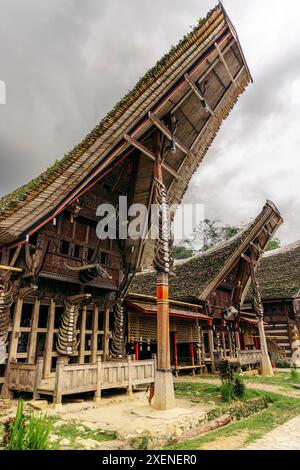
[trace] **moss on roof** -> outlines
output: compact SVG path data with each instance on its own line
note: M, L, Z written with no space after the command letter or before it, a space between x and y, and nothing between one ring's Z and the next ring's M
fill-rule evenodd
M262 259L257 274L261 289L262 299L294 298L300 290L300 240L296 243L274 251L274 253L270 252L266 253ZM249 299L251 296L249 293Z
M174 271L169 277L169 295L171 299L185 301L195 301L199 299L204 291L214 280L221 272L225 265L238 249L257 223L262 214L261 212L248 226L232 238L207 252L201 253L175 266ZM147 295L155 295L156 287L156 273L153 271L136 275L130 288L130 292Z
M205 19L199 19L196 26L178 42L176 46L171 46L170 50L151 68L140 78L132 90L129 91L124 97L119 100L113 108L100 122L84 139L81 143L75 146L70 152L66 153L62 159L58 160L44 172L26 184L0 199L0 217L8 209L12 209L20 203L26 200L27 195L34 191L49 185L52 181L52 177L62 174L66 167L83 154L85 150L91 146L107 128L109 128L114 121L137 99L137 96L141 94L155 81L175 62L185 49L190 46L190 39L198 39L198 34L206 21L218 10L221 12L220 6L217 6L207 14Z

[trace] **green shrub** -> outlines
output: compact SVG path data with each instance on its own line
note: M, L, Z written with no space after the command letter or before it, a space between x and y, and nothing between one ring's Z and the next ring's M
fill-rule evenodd
M246 386L242 378L239 374L236 374L234 378L233 389L233 395L237 398L241 400L245 398L246 388Z
M10 419L5 425L5 429L3 439L3 444L6 450L46 450L48 447L48 438L52 428L51 420L45 415L38 415L32 412L29 416L24 416L23 405L23 401L19 400L16 416L14 419Z
M231 402L233 398L233 385L231 381L224 381L221 385L220 389L221 393L221 397L222 401L227 402Z
M209 421L217 418L225 414L229 414L233 420L239 420L243 419L268 407L268 403L269 401L268 397L259 397L254 399L248 400L244 402L240 402L232 404L226 407L217 407L207 412L207 418Z
M221 361L220 362L218 365L220 378L222 382L225 381L232 381L233 379L234 374L233 369L229 363L226 359Z
M300 382L300 379L298 371L297 372L296 367L293 366L291 369L290 376L291 380L297 383Z

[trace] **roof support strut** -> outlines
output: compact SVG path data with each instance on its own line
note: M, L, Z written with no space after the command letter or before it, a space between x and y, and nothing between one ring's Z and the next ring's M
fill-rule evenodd
M178 148L187 155L188 155L193 158L196 158L194 154L182 143L174 136L172 134L166 125L153 113L149 112L148 115L149 118L153 123L169 140L173 139L177 148Z
M153 161L155 161L155 156L153 152L147 148L142 144L135 139L131 137L127 134L124 134L124 139L134 147L141 151L142 153ZM165 162L162 162L162 165L163 169L170 173L173 177L177 179L179 177L178 173Z
M237 86L235 79L233 77L232 73L231 73L229 68L226 62L223 54L218 43L216 42L215 41L215 46L219 56L223 64L230 79L233 84L234 84L236 88Z
M192 90L200 100L203 105L205 110L209 112L211 115L215 117L215 115L213 111L207 103L206 98L202 95L200 91L197 87L196 84L191 81L187 73L186 75L185 73L184 77L187 82Z

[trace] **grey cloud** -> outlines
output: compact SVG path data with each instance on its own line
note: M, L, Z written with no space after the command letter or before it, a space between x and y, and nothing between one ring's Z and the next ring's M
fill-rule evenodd
M1 25L0 34L0 78L7 83L7 106L0 106L0 194L5 194L35 176L80 141L93 127L135 83L142 74L189 30L189 26L205 15L215 4L215 0L163 0L54 0L50 2L38 0L0 0ZM254 84L249 87L224 125L190 185L184 201L205 203L206 217L221 219L229 223L238 223L255 215L266 198L271 198L280 208L286 221L279 234L286 243L300 237L300 199L298 193L297 178L300 174L297 151L300 147L298 125L300 118L299 102L292 104L293 92L292 83L300 79L298 19L300 8L298 0L289 0L289 8L283 8L280 0L223 0L239 33L254 79Z

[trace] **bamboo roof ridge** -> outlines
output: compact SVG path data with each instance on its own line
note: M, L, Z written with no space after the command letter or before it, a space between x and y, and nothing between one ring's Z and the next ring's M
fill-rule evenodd
M175 265L174 271L169 278L169 283L170 299L181 301L190 301L197 302L206 300L221 281L225 278L228 273L239 260L255 239L258 244L258 240L263 231L267 220L272 220L272 225L271 229L273 234L282 222L279 210L268 200L259 215L246 227L233 237L209 250L200 253ZM156 283L156 272L151 271L142 273L136 275L130 289L131 293L153 295L155 295ZM249 286L249 277L245 280L243 298L245 296ZM270 236L265 235L261 249L263 250L269 240ZM262 251L257 257L260 258Z
M170 203L180 203L190 180L206 153L223 121L227 117L238 98L252 79L236 33L221 4L216 7L188 34L145 74L136 85L90 133L83 141L46 171L26 185L0 199L0 246L5 247L21 242L57 215L103 177L118 162L130 153L130 143L123 137L128 134L137 139L149 134L156 128L149 116L149 111L157 118L162 119L168 113L174 110L179 123L178 128L179 137L191 151L188 159L182 150L177 149L176 155L167 155L164 162L178 174L178 179L167 176L166 181ZM199 105L199 98L191 90L189 84L185 78L186 74L195 81L208 78L210 83L207 93L207 101L213 109L213 115ZM144 202L138 194L139 202L147 204L150 191L150 178L151 172L147 166L149 162L143 162L138 172L138 179L143 175L148 175L148 181L142 183L146 195ZM150 242L145 248L145 258L150 259L152 247ZM189 123L183 120L183 111L189 115ZM224 67L223 62L226 58L228 66Z

